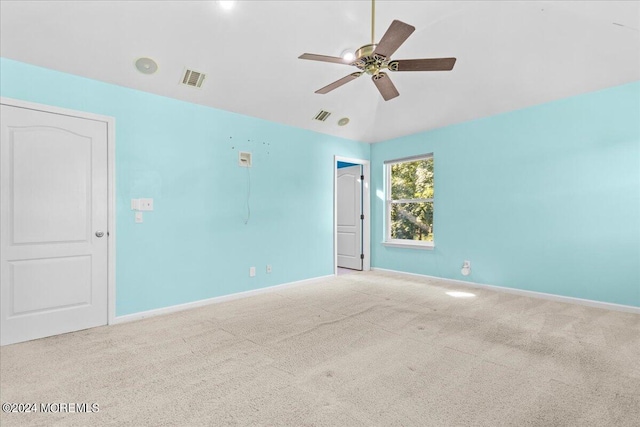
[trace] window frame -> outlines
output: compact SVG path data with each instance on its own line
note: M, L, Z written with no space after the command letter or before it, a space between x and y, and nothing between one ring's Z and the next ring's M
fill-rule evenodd
M393 165L401 163L407 163L421 160L434 159L433 152L419 155L392 160L384 161L385 183L385 204L384 241L381 243L385 246L413 248L418 249L433 249L435 246L435 234L433 241L424 241L404 239L395 239L391 238L391 208L393 204L408 203L433 203L434 221L435 223L435 205L434 198L416 199L401 199L395 200L391 199L392 190L391 185L391 174ZM435 162L434 164L434 188L435 186Z

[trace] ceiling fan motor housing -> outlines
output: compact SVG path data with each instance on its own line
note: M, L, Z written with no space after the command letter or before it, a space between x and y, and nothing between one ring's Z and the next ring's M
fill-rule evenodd
M354 65L368 74L373 75L377 75L381 69L387 68L388 64L387 58L381 55L374 53L377 46L377 44L369 44L357 49L355 55L356 59L352 65Z
M371 56L375 50L377 46L377 44L369 44L363 46L356 50L355 55L356 59L362 59L360 58Z

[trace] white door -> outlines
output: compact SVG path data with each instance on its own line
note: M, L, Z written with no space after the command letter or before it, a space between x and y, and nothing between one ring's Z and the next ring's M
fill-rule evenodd
M0 136L0 279L1 301L0 305L1 335L0 344L4 345L107 324L107 250L108 199L107 186L107 123L103 122L5 105L1 105Z
M338 266L362 271L362 192L361 165L354 166L339 168L337 174L337 244Z

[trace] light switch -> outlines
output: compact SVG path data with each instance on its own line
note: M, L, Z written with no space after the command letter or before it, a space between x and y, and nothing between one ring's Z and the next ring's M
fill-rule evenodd
M135 211L153 211L153 199L151 198L142 198L140 199L131 199L131 209Z
M152 198L148 198L146 199L139 199L140 201L140 206L139 210L142 211L153 211L153 200Z
M141 212L135 212L135 222L138 223L142 223L143 221L143 213Z

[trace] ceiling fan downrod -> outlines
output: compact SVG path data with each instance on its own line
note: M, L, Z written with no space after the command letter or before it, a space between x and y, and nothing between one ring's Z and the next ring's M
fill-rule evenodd
M375 0L372 0L371 15L371 45L375 44Z

